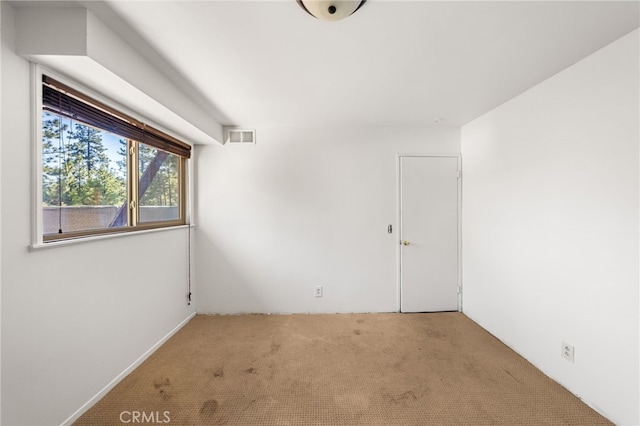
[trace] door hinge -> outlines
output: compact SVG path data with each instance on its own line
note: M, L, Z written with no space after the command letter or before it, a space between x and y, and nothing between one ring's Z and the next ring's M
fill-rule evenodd
M461 177L461 171L459 168L457 171L457 178L460 179Z

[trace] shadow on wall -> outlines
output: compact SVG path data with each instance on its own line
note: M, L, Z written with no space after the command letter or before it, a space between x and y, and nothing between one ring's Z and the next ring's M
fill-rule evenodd
M205 304L209 309L202 311L198 310L198 314L224 314L247 313L259 313L266 312L267 308L265 301L261 298L257 289L251 287L252 279L243 274L243 265L235 264L229 260L231 256L218 247L205 233L200 232L195 240L198 253L207 253L199 258L200 265L197 280L197 300L206 300ZM223 277L220 281L214 282L212 277Z

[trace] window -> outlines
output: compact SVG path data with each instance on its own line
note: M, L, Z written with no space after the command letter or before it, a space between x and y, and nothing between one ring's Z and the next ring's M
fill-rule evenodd
M189 145L115 110L48 76L42 75L41 145L42 173L42 240L46 242L96 235L185 224L185 178L186 160L191 156Z

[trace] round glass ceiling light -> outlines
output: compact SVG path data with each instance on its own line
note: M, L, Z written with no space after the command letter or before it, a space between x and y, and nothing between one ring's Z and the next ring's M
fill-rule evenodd
M296 0L301 7L311 15L319 19L329 21L336 21L351 15L361 7L367 0Z

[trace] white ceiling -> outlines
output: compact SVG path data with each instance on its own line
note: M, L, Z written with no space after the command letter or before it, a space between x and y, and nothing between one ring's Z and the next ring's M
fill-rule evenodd
M135 46L150 45L155 52L147 52L148 57L166 69L167 62L200 92L209 103L219 110L218 116L224 123L252 127L263 125L299 125L410 126L433 125L435 119L443 119L440 125L459 126L486 112L572 64L639 26L639 2L515 1L486 2L370 0L352 16L338 22L323 22L309 16L293 1L237 1L108 1L110 8L92 6L96 14Z

